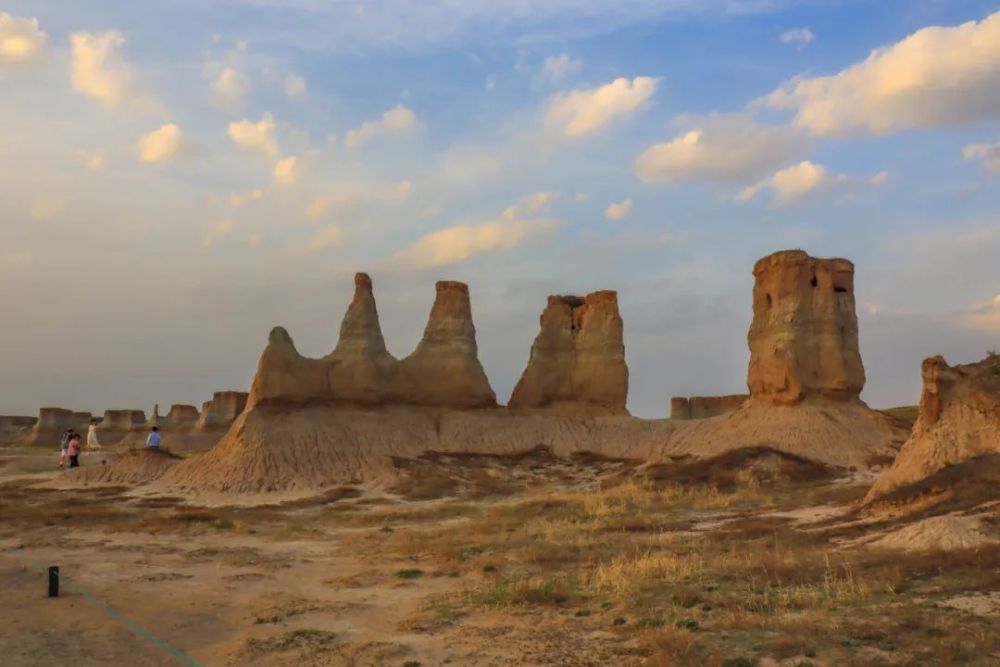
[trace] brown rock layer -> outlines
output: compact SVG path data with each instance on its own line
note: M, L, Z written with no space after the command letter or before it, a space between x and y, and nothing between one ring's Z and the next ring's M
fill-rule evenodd
M528 364L513 392L509 404L514 409L552 408L567 409L589 413L627 414L628 371L624 356L623 325L618 309L616 291L598 291L584 297L554 295L549 297L547 305L540 318L540 331L533 344Z
M754 399L783 404L795 403L811 396L844 401L857 400L866 380L859 350L853 279L855 266L847 259L816 259L799 250L776 252L760 260L754 265L753 320L748 335L751 357L748 373L748 386Z
M27 416L0 416L0 443L6 443L17 439L21 434L34 426L37 421L37 417Z
M381 404L387 397L396 368L397 360L387 351L381 329L371 279L366 273L358 273L355 277L355 293L342 321L338 342L335 349L325 360L329 365L329 384L336 400L364 404Z
M944 468L985 454L1000 453L1000 355L990 355L984 361L951 367L939 356L926 359L922 365L923 390L920 405L920 413L910 437L901 449L892 466L876 480L866 499L871 501L898 488L918 481Z
M459 408L475 408L496 406L495 396L479 360L475 328L473 323L468 285L452 281L439 281L436 285L436 297L422 339L413 353L398 363L391 391L393 401L413 405Z
M749 397L748 395L735 395L713 396L703 397L699 396L687 398L683 397L675 397L671 399L671 419L703 419L723 415L733 411L740 407Z

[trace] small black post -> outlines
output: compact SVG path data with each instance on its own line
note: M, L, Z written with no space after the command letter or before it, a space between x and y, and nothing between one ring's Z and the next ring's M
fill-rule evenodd
M59 566L50 566L48 569L48 597L59 597Z

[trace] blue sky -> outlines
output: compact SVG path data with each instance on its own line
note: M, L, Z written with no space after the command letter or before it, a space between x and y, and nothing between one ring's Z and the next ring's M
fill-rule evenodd
M862 351L869 378L864 397L877 407L917 401L920 359L941 352L952 361L972 360L1000 344L1000 6L983 1L572 0L446 3L219 0L124 3L45 0L0 3L0 307L8 315L0 342L0 413L32 413L43 403L94 410L204 401L213 390L246 387L271 325L285 325L303 353L317 357L331 350L356 269L372 273L388 345L399 358L412 351L426 320L436 278L470 282L482 361L502 401L525 365L546 294L619 289L631 375L630 407L637 415L665 415L671 395L730 393L745 388L752 262L788 246L856 261Z

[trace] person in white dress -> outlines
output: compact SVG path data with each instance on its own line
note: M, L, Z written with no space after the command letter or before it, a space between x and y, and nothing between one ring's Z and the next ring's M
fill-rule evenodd
M100 450L101 448L98 438L97 431L97 419L92 419L88 427L87 440L86 442L88 451Z

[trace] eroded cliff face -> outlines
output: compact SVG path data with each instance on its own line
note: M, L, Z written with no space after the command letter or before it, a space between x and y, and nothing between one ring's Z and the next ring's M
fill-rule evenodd
M199 429L227 427L243 412L248 400L247 392L229 391L222 391L213 393L213 398L203 404L198 424Z
M584 297L556 295L550 296L540 319L540 331L532 345L529 362L511 396L509 407L516 409L553 409L605 414L627 414L628 369L624 358L623 325L618 309L616 291L598 291Z
M496 399L479 359L468 286L464 283L452 281L438 281L436 285L436 296L422 339L413 353L398 363L391 391L392 401L413 405L458 408L475 408L496 406Z
M1000 453L1000 355L991 355L979 362L951 367L939 356L926 359L922 365L923 390L920 403L920 412L910 437L901 449L892 466L876 480L865 501L870 501L903 486L916 482L944 468L985 454Z
M145 426L146 418L143 410L106 410L103 417L99 425L100 430L106 432L114 431L117 432L123 432Z
M275 327L270 332L267 345L260 359L246 404L249 409L263 402L282 403L302 403L332 399L327 366L322 360L308 359L299 354L290 335L283 327Z
M166 426L173 429L194 426L198 421L200 416L197 408L193 405L179 404L174 404L170 408L166 416L161 418L161 422Z
M329 365L329 384L335 399L360 404L380 404L388 398L391 384L396 370L397 360L387 351L381 329L371 279L366 273L358 273L355 277L355 290L353 298L342 321L338 342L335 349L325 360Z
M709 396L679 397L671 398L671 418L676 420L703 419L723 415L733 411L740 407L750 396L743 394L737 395Z
M754 265L753 319L748 336L751 357L748 373L748 385L753 399L781 404L793 404L810 396L840 401L857 401L866 380L859 350L854 290L854 265L846 259L816 259L799 250L777 252L761 259Z

